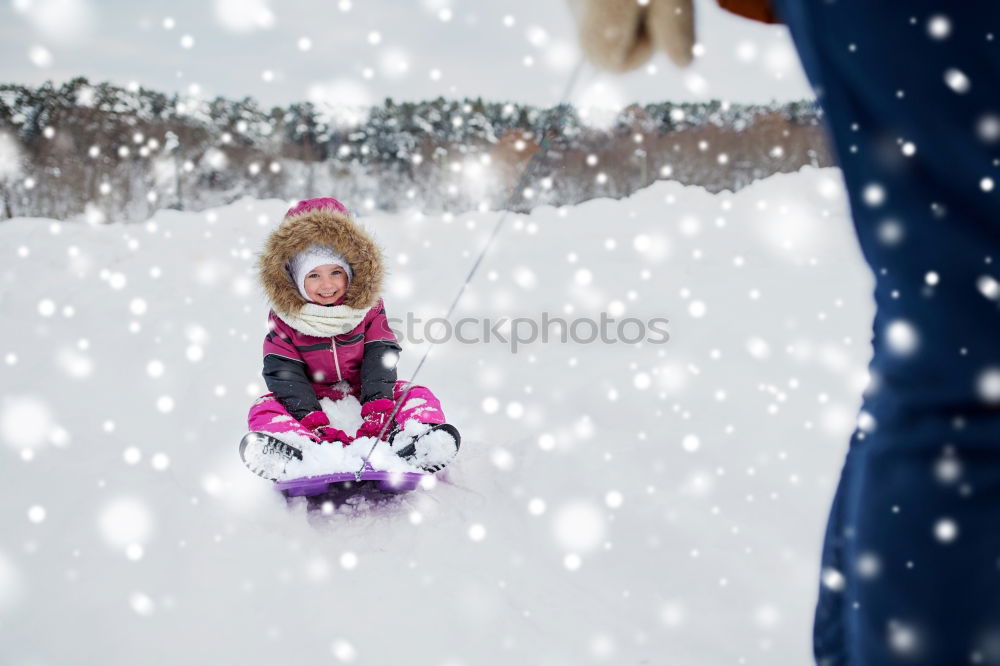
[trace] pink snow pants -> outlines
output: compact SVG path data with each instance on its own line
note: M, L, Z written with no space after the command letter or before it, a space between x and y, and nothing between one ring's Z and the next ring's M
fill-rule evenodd
M248 413L248 427L251 432L284 433L292 432L315 439L311 432L290 415L271 392L257 399ZM417 385L412 385L404 403L396 413L395 420L402 428L408 420L415 420L420 423L433 424L445 423L445 418L438 400L428 388ZM327 398L336 401L345 398L348 394L329 385L312 384L318 399ZM393 398L398 405L409 385L407 381L399 380L394 385Z

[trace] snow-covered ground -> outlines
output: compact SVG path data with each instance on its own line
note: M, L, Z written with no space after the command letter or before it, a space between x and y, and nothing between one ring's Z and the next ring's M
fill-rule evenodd
M244 201L203 213L161 212L147 224L102 226L21 218L0 225L0 485L0 663L20 666L96 663L115 665L330 663L430 666L629 664L807 664L820 541L826 512L866 375L872 281L856 250L838 171L808 169L719 195L663 181L630 197L511 217L465 295L454 317L599 318L667 318L670 339L665 344L585 343L467 344L454 340L435 346L417 381L432 388L464 436L461 455L433 487L399 497L336 507L286 501L240 465L236 452L250 404L264 390L259 368L267 307L254 281L254 255L285 209L285 201ZM500 213L490 212L447 219L375 214L362 219L384 245L391 272L384 297L390 317L436 317L450 304ZM405 341L399 376L408 378L426 347Z

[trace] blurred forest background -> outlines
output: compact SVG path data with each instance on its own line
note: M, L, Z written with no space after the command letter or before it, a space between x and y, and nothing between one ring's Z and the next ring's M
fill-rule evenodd
M743 105L721 102L632 105L616 111L595 111L566 105L544 108L478 99L396 102L391 99L370 108L318 108L309 102L262 110L251 97L238 101L168 95L136 86L125 88L78 78L59 86L0 85L0 219L31 216L98 223L145 220L158 209L198 210L246 197L293 200L322 194L338 196L363 211L415 208L430 213L572 204L597 197L622 198L662 178L705 187L708 191L736 190L770 174L833 164L813 101L765 105ZM543 153L527 173L524 168L539 150Z

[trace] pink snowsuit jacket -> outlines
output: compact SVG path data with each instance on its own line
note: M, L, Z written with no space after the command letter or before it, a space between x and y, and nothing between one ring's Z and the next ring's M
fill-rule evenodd
M342 381L349 382L354 393L360 396L363 403L375 397L385 397L392 394L382 389L391 389L391 384L384 386L387 381L396 381L395 372L390 378L382 361L384 354L401 351L396 338L389 326L382 299L370 308L360 324L347 333L331 337L318 337L302 333L281 320L272 309L268 316L269 332L264 340L263 351L265 362L269 355L303 364L305 379L314 384L332 384ZM377 362L381 367L369 368L362 366L367 354L369 360Z
M321 411L318 395L329 393L330 386L345 380L362 403L384 398L393 399L396 380L395 362L401 349L388 324L380 294L384 273L383 255L375 241L353 218L341 203L331 198L304 200L289 210L282 222L268 237L258 262L260 283L270 304L269 330L264 343L263 377L273 396L291 416L300 421L309 414ZM334 248L352 268L353 274L345 294L337 303L363 315L360 324L348 332L330 337L317 337L306 332L312 328L294 326L306 301L288 270L289 262L300 253L314 246Z

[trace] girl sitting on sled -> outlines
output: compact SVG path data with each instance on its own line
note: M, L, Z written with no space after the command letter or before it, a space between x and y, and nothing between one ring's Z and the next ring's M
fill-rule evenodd
M344 447L361 438L376 438L389 444L398 457L425 471L436 471L452 460L461 442L457 429L446 423L439 401L427 388L397 380L396 363L401 349L389 325L380 293L384 271L381 249L357 223L344 205L332 197L303 200L289 210L280 225L269 236L259 260L259 278L271 307L263 350L263 376L269 392L256 400L248 415L249 434L241 442L242 459L252 471L277 481L282 475L285 461L302 458L302 451L311 444ZM350 395L360 402L362 423L356 431L346 432L333 423L319 401L325 397L342 407ZM330 413L341 414L343 409L329 409Z

